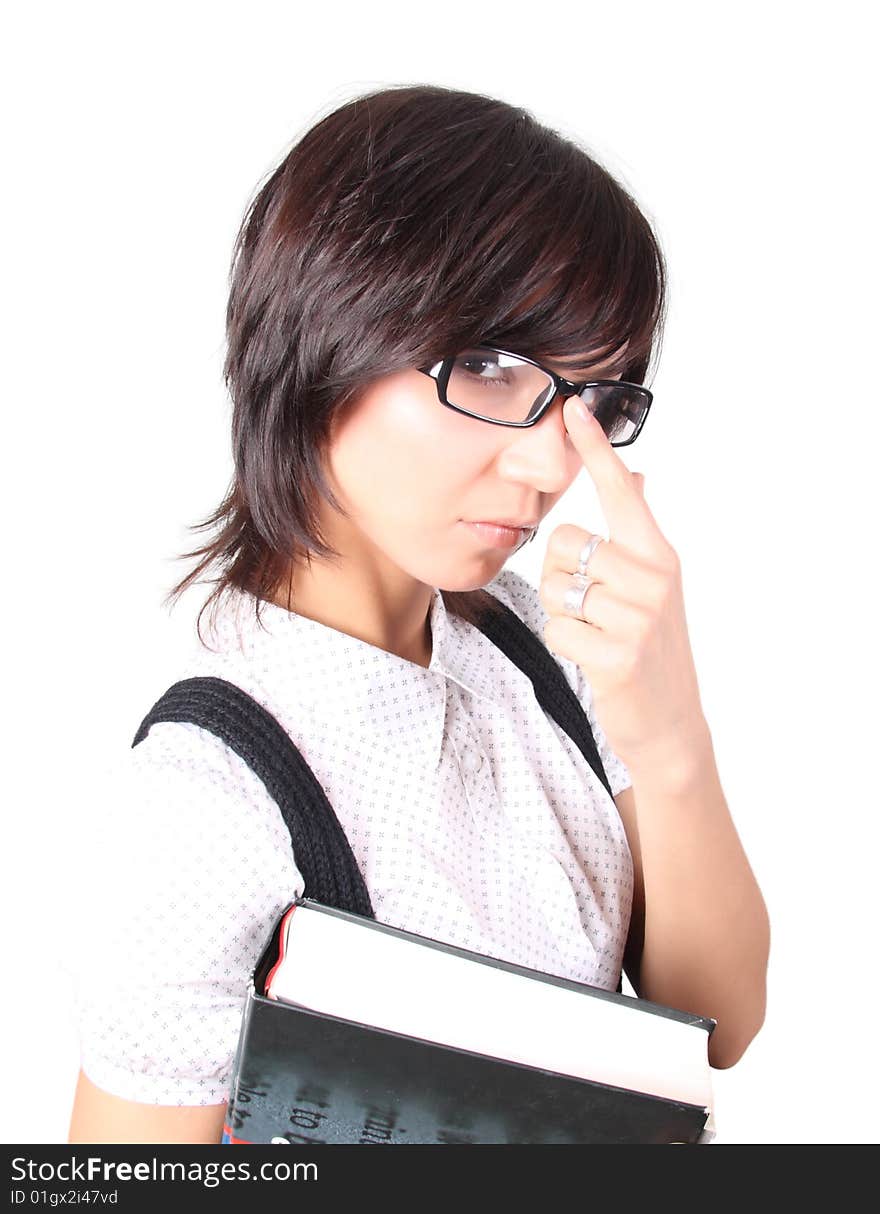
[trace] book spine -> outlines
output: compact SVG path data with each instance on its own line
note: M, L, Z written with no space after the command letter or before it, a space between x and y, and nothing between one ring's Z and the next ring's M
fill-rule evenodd
M716 1124L714 1117L714 1109L709 1109L706 1122L700 1135L697 1140L697 1145L704 1145L711 1144L717 1136Z
M248 989L242 1019L242 1023L232 1067L229 1097L220 1145L249 1144L251 1140L239 1136L238 1133L246 1123L249 1113L246 1106L251 1101L251 1094L241 1084L241 1075L247 1049L254 1004L254 986L252 981Z

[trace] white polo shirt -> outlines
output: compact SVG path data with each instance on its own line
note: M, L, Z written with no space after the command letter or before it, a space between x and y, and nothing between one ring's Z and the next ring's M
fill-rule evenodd
M206 635L210 649L195 640L192 660L179 676L212 675L231 680L268 709L291 736L328 796L361 869L377 920L518 964L615 990L632 910L632 859L617 807L574 743L539 707L530 680L477 629L447 612L437 591L431 608L432 658L428 669L305 617L266 603L258 625L251 597L239 592ZM95 1085L126 1099L174 1105L205 1105L225 1102L247 984L280 913L304 885L281 813L257 776L213 734L192 724L163 722L108 767L76 868L81 872L78 920L71 925L82 1067ZM533 585L506 568L486 587L515 611L541 640L547 615ZM593 715L590 688L576 662L555 657L586 711L614 794L631 783Z

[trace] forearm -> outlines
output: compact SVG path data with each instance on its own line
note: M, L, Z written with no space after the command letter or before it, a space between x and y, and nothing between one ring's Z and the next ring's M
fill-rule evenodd
M68 1137L70 1144L143 1143L167 1144L172 1143L220 1144L227 1104L207 1106L181 1106L159 1105L124 1099L109 1093L93 1084L81 1069L76 1087Z
M715 1018L718 1024L710 1039L709 1060L717 1068L735 1064L763 1023L770 930L766 906L734 826L720 782L708 726L680 752L643 760L631 770L645 892L645 927L640 969L640 997Z

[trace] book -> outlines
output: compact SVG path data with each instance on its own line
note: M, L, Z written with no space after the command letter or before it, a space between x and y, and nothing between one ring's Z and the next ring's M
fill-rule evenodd
M716 1020L497 959L300 897L283 914L255 970L246 998L223 1137L224 1142L408 1144L499 1143L706 1143L715 1138L708 1042Z

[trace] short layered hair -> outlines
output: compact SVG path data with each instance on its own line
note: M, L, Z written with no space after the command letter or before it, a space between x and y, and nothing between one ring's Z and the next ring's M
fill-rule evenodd
M390 373L428 364L480 344L559 362L561 371L583 366L585 354L629 382L644 383L659 350L666 308L666 269L658 238L632 196L586 149L537 121L528 111L487 95L424 84L384 88L358 96L328 114L301 136L254 194L237 233L230 269L224 380L232 399L233 476L220 506L190 531L215 531L210 541L176 558L198 563L165 597L169 604L213 569L213 588L198 617L232 588L254 595L256 613L289 573L292 561L338 556L319 532L318 504L322 498L344 514L327 481L324 455L336 424L375 380ZM486 591L454 592L441 589L447 609L472 622L489 603Z

